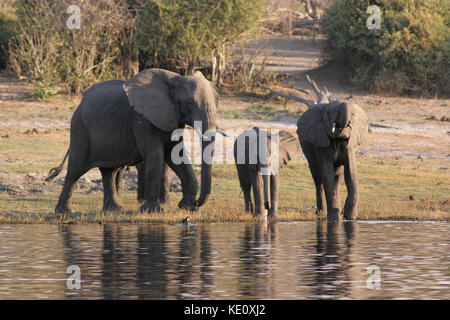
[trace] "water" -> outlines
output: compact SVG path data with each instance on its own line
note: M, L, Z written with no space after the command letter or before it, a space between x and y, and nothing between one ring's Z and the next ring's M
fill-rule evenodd
M248 224L238 223L193 225L188 227L161 224L51 225L0 225L0 299L244 299L450 299L449 224L444 222L344 222L331 224L311 222L279 223ZM81 288L77 290L73 279L77 274L66 273L68 267L76 265L80 269Z

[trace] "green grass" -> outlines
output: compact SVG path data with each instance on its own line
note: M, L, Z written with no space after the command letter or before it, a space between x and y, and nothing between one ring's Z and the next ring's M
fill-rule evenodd
M221 118L226 119L236 119L240 117L239 112L233 109L219 109L218 112L221 117Z
M259 119L260 120L267 120L271 119L276 115L275 108L275 107L269 104L265 103L261 103L259 104L255 104L249 107L248 107L247 111L255 116L255 118Z

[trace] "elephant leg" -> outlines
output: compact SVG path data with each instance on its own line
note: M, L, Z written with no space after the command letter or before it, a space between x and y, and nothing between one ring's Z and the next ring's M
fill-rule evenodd
M359 192L356 160L355 153L349 150L347 159L348 158L344 171L345 184L346 184L348 196L347 197L344 208L344 218L348 220L353 220L357 218L358 214Z
M242 183L241 186L243 192L245 207L245 211L253 214L254 210L253 205L251 198L251 184L249 183Z
M335 178L335 172L332 161L323 161L321 169L323 185L324 185L325 194L327 206L327 221L336 221L340 219L340 211L335 186L336 185Z
M136 167L138 175L138 184L137 199L139 203L142 203L144 201L145 195L145 166L144 162L141 162L136 165Z
M119 167L116 171L114 181L115 179L115 184L117 196L119 197L122 195L123 183L123 173L125 169L124 167Z
M313 159L309 160L311 158L308 158L308 162L310 169L311 174L314 181L316 193L316 198L317 214L318 214L323 211L326 207L326 202L324 186L323 184L322 177L319 166L316 163Z
M245 210L247 212L251 212L253 215L253 204L251 198L251 180L249 174L249 170L248 165L242 164L236 164L236 167L240 184L240 186L242 190L244 198Z
M335 176L334 191L336 199L336 206L340 213L341 208L340 203L339 186L342 179L342 174L336 173Z
M143 212L161 212L162 210L159 204L159 201L161 178L164 159L162 152L154 152L156 153L148 154L145 158L145 169L144 180L145 178L144 202L141 206L140 211Z
M73 192L76 188L79 178L88 171L88 169L82 156L81 157L77 157L69 155L68 167L67 172L64 183L57 205L55 209L55 213L73 213L71 200Z
M168 170L168 166L164 164L161 177L161 188L160 192L159 201L161 203L165 203L169 201L169 189Z
M103 186L104 192L103 207L103 211L107 211L120 210L121 208L118 202L117 195L116 182L117 174L122 168L100 168L102 176Z
M167 164L175 173L180 179L182 188L183 196L178 205L179 208L190 210L196 210L197 208L195 199L198 188L198 181L189 159L183 150L182 160L181 163L174 163L172 159L172 151L175 146L182 148L184 151L184 145L180 146L179 143L185 144L184 142L170 141L165 148L165 159Z
M256 168L252 168L251 172L250 172L252 188L253 189L254 207L254 216L260 216L262 213L264 209L263 184L261 175Z
M143 192L144 196L143 203L140 208L140 212L161 212L162 210L158 201L160 194L161 177L164 164L164 142L170 135L157 130L149 121L140 120L133 123L133 130L139 153L144 160L144 168L141 181L146 185Z
M269 216L275 218L278 216L278 207L279 187L279 173L278 171L275 175L271 175L270 180L270 192L271 206L269 212Z
M138 185L137 198L138 202L143 202L145 195L145 167L143 162L136 164L136 168L138 173ZM169 199L169 189L167 173L167 165L164 165L162 174L161 179L161 188L159 198L159 203L166 203Z

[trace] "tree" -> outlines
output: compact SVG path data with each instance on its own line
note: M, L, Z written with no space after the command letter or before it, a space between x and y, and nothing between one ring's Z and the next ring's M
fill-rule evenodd
M160 0L147 0L137 20L137 45L141 52L146 58L147 65L163 67L188 74L192 72L195 67L199 65L200 60L210 60L212 56L224 60L223 45L232 40L242 33L256 26L259 20L263 7L264 0L208 0L186 1Z

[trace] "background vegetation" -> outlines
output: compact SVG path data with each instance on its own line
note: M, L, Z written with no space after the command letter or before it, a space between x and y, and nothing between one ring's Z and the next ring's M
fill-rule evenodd
M334 0L327 11L324 20L322 30L327 37L325 51L329 59L347 68L347 74L353 84L379 92L385 92L398 94L449 93L449 87L448 83L450 67L450 26L450 2L446 0L380 0L376 1L360 0ZM366 26L366 22L369 15L365 12L370 4L377 4L381 10L381 29L369 30Z
M220 59L223 55L224 44L257 25L263 8L263 0L210 0L188 1L156 0L91 0L87 1L75 0L16 0L9 15L0 15L0 45L3 44L0 54L0 67L5 67L7 60L9 69L19 76L32 81L40 81L38 97L45 97L56 85L60 86L61 91L79 93L94 83L99 81L116 78L127 78L148 67L160 67L183 73L191 73L195 67L200 69L206 60L207 67L216 60L217 67L212 70L220 70ZM70 16L66 9L71 5L80 6L81 16L81 28L71 30L65 24Z
M262 29L283 30L283 34L292 35L292 16L306 13L322 20L322 31L327 38L325 47L326 61L334 61L345 74L352 84L364 89L393 94L449 94L450 2L446 0L318 0L218 0L177 1L169 0L4 0L0 5L0 69L7 68L20 77L37 82L36 96L44 98L58 92L80 93L96 82L116 78L128 78L147 67L161 67L181 73L189 73L199 68L218 84L225 82L235 89L251 89L255 81L271 81L275 78L263 72L265 63L257 69L254 62L243 54L232 58L226 55L231 43L235 47L241 35ZM375 3L381 8L381 30L370 30L366 27L367 7ZM66 26L68 5L78 5L82 11L81 30L71 30ZM311 3L317 4L321 14L312 10Z

